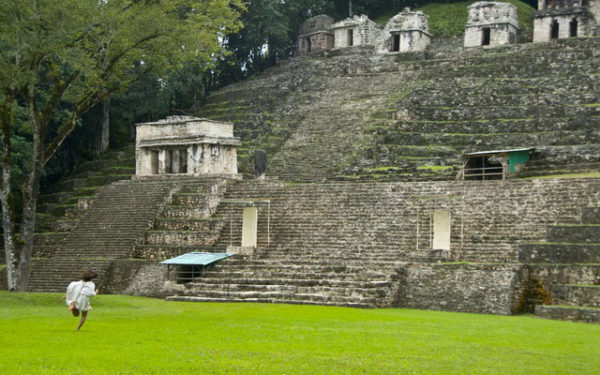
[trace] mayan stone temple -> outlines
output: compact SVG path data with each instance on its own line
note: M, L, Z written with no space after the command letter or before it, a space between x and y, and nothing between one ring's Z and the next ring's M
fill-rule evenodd
M591 36L596 34L600 15L600 1L596 0L540 0L538 3L538 10L534 17L534 42L542 42L557 39L587 36Z
M240 145L240 139L233 136L233 124L186 116L172 116L162 121L136 124L136 177L175 175L202 176L219 176L226 175L233 176L237 174L237 158L236 147Z
M335 20L326 14L308 18L297 33L294 55L256 76L218 89L183 115L137 125L136 147L114 153L115 160L102 161L45 193L40 206L40 224L29 288L33 291L61 291L84 266L98 270L101 292L148 296L176 301L294 303L376 308L399 307L506 315L528 313L550 318L600 322L600 42L598 35L598 0L544 1L528 11L535 19L527 21L511 3L473 2L456 36L444 38L434 33L433 21L424 11L405 9L378 24L364 15Z
M464 47L489 46L494 46L515 43L519 27L517 15L517 8L513 5L507 3L495 2L477 2L469 6L469 12L468 19L465 31Z
M428 16L421 11L412 11L406 7L402 12L391 18L386 25L382 33L383 42L380 45L379 53L390 52L399 52L424 51L429 45L431 41L431 35L429 31L428 20Z

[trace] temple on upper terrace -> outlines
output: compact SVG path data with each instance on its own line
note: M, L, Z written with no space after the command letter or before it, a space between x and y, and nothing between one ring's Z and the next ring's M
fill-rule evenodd
M336 22L329 16L321 15L308 19L302 26L299 33L296 54L300 56L319 51L366 46L373 47L378 54L422 51L427 48L435 36L430 33L428 23L428 16L421 11L414 11L407 8L389 20L385 27L380 26L365 15L355 16ZM600 16L600 0L540 0L534 18L533 42L541 42L557 39L598 35L597 20ZM512 4L500 2L480 1L469 6L468 18L465 28L464 47L493 46L517 43L520 27L517 14L517 8Z

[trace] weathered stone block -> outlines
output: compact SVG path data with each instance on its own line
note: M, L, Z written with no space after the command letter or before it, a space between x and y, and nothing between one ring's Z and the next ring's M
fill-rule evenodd
M549 306L537 305L535 311L536 316L545 318L576 321L592 323L600 323L600 309L594 308L567 307L559 306Z
M398 295L395 304L400 307L453 311L500 314L507 315L511 314L516 305L520 291L514 288L519 279L521 270L519 266L505 265L461 264L442 264L436 265L414 264L406 267L398 289Z
M563 225L551 226L548 228L547 239L548 242L585 243L600 243L600 224L598 225Z
M596 244L541 244L523 244L519 246L519 261L525 263L600 263L600 245Z

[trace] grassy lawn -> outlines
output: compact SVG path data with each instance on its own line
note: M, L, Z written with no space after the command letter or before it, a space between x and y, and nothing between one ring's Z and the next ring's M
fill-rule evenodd
M77 320L69 315L58 294L11 294L0 291L0 374L221 374L551 374L594 374L600 371L600 326L538 319L530 317L509 317L393 309L367 310L313 306L177 303L133 297L102 295L95 297L88 320L80 332L75 332Z

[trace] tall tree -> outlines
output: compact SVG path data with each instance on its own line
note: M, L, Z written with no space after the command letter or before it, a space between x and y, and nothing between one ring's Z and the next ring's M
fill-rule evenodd
M25 291L28 281L35 224L35 215L41 174L44 166L76 126L81 115L111 93L124 89L139 76L139 70L150 69L160 72L181 67L185 61L200 60L212 65L223 50L219 38L240 28L239 15L244 6L242 0L13 0L0 2L0 127L2 134L2 186L0 192L9 290ZM12 170L12 137L15 125L15 107L27 108L29 126L31 130L31 156L28 174L22 187L17 192L11 188ZM22 194L22 212L19 223L15 223L15 214L12 202L16 194Z

